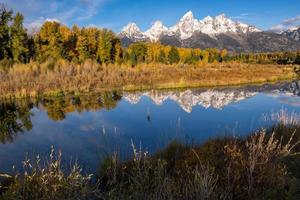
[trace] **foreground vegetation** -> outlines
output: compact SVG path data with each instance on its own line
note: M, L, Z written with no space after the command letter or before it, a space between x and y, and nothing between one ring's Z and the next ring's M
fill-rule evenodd
M176 142L171 143L166 149L152 156L133 144L133 160L124 162L120 161L117 153L105 160L96 175L84 175L77 163L70 169L63 168L61 151L55 152L52 147L49 158L43 159L38 156L34 159L25 159L23 163L24 171L13 176L1 184L1 199L28 199L32 200L39 199L45 200L62 199L299 199L300 177L299 171L300 163L300 127L300 119L297 114L287 115L286 110L271 115L269 120L275 121L279 124L266 130L260 130L245 138L232 138L214 139L198 146L183 145Z
M249 54L238 54L228 53L226 49L222 50L214 49L200 49L178 48L157 43L139 43L133 44L128 47L122 47L120 40L111 30L89 27L80 28L75 25L71 28L54 21L46 21L39 30L29 35L23 24L23 16L19 13L14 13L3 5L0 5L0 96L17 95L15 96L36 95L41 93L74 92L83 92L99 90L124 89L167 88L230 85L272 81L295 78L299 71L300 57L300 52L284 52Z

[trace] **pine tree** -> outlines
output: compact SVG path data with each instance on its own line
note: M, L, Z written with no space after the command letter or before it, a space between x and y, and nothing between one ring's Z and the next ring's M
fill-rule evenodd
M121 43L119 38L116 38L112 40L112 44L111 55L112 56L111 60L113 60L115 64L116 63L120 65L122 63L122 59L123 53Z
M133 67L137 65L137 56L135 52L133 51L131 51L130 54L130 65Z
M166 57L165 52L161 49L159 52L158 58L158 62L161 63L166 63Z
M62 58L69 60L72 60L73 54L75 47L75 42L73 38L73 34L71 30L66 26L61 26L60 25L59 30L61 37L62 46L62 50L61 54Z
M130 52L131 61L134 57L136 63L144 63L146 61L147 53L147 46L143 43L136 43L129 46L129 47L131 54Z
M111 41L113 37L113 33L107 30L103 30L101 31L100 31L98 43L97 50L97 60L101 63L107 63L111 62L111 55L112 45Z
M62 57L63 47L63 40L60 31L60 25L58 22L54 22L46 21L42 26L37 36L36 42L38 43L37 47L38 47L37 51L38 57L39 57L43 60L50 58L56 59Z
M77 36L76 47L75 49L77 53L78 57L78 61L82 63L83 62L88 58L88 44L85 34L84 36L84 32L82 29L81 31Z
M229 52L225 49L223 49L220 53L220 59L221 57L220 61L222 62L226 60L228 53Z
M13 23L11 27L11 48L13 60L15 62L22 62L24 63L29 61L29 43L28 36L25 29L23 27L23 16L19 13L17 13L13 20Z
M300 65L300 52L298 52L294 62L294 64L296 64Z
M169 52L168 56L168 60L170 64L175 64L179 63L180 59L179 53L177 48L174 46L172 46L170 51Z
M11 21L13 12L11 11L13 10L7 10L6 6L4 4L0 4L0 60L4 59L8 59L11 58L10 39L10 33L9 22Z

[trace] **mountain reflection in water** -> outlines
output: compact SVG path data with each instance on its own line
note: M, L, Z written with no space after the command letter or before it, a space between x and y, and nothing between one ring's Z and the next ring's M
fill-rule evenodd
M62 95L58 97L48 97L0 100L0 171L10 171L13 164L20 168L20 164L26 153L36 153L47 154L51 145L61 149L66 158L72 157L85 166L85 171L94 172L97 168L101 160L115 151L121 152L124 159L130 156L131 140L153 153L169 144L172 140L180 140L187 143L201 143L213 138L231 134L243 136L261 127L266 126L266 122L262 121L262 115L272 113L284 108L290 111L300 112L300 82L295 82L228 88L172 90L158 90L131 92L107 92L98 94L74 95Z

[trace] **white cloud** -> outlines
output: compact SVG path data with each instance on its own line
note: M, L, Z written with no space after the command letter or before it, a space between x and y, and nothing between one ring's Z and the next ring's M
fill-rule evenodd
M76 19L81 20L85 20L89 19L98 13L101 5L104 3L105 3L106 0L81 0L81 2L85 7L85 9L82 15L81 15Z
M34 34L34 33L38 32L42 25L47 21L51 22L55 22L62 23L59 19L53 18L47 18L41 17L36 20L31 22L32 23L25 24L26 28L27 26L28 31L30 34Z
M44 22L47 18L52 19L56 19L61 22L67 23L71 25L78 22L90 19L99 13L103 4L110 0L51 0L47 1L37 0L0 0L10 8L11 8L16 12L21 12L25 17L25 23L27 24L27 28L33 27L37 27Z
M293 27L298 26L300 25L300 14L299 16L292 18L284 20L279 24L275 25L270 29L275 32L280 32L282 31Z

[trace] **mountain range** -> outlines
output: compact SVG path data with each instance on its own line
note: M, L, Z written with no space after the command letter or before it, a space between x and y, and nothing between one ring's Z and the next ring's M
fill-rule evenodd
M147 97L153 101L157 105L162 105L165 101L170 100L176 102L186 113L191 113L195 106L201 106L206 109L211 108L215 109L220 110L229 105L252 97L260 93L264 93L272 97L276 98L280 98L279 100L283 101L287 104L294 106L300 106L300 81L293 81L295 82L287 83L268 84L257 86L250 86L238 88L216 89L203 90L199 89L182 91L155 91L155 90L144 92L124 93L122 98L127 101L131 104L137 104L141 101L142 97ZM294 96L299 98L294 98L290 103L288 96ZM284 95L283 97L279 95Z
M191 11L189 11L173 26L167 27L160 21L155 21L150 28L143 33L135 23L130 23L122 29L122 31L118 34L122 42L123 46L127 46L132 43L144 41L159 42L165 45L173 45L178 47L201 48L211 48L226 49L232 52L261 52L284 51L291 51L300 50L300 27L293 28L280 33L277 33L269 31L262 31L254 26L239 22L234 21L222 14L215 17L208 16L201 20L196 19Z

